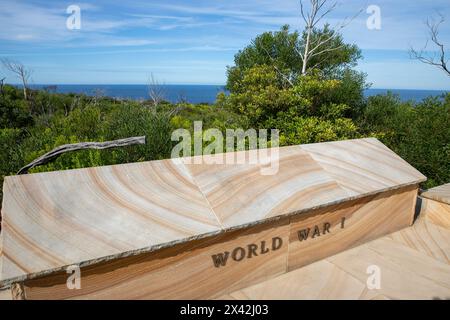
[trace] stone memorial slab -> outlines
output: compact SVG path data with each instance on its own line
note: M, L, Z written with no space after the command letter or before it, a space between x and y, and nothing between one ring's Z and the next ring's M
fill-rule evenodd
M110 299L118 298L143 299L215 298L274 277L336 253L403 228L412 224L418 187L426 178L375 138L281 147L276 174L260 174L268 162L232 164L206 163L194 157L6 177L3 192L0 268L0 289L13 285L13 295L28 299L79 298ZM72 289L67 285L68 267L80 269L81 289ZM231 154L249 157L251 150Z

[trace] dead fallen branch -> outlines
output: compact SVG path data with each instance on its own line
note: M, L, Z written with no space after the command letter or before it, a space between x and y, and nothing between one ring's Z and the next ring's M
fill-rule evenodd
M29 170L37 166L43 165L54 160L58 157L64 153L80 150L89 149L105 149L140 144L145 144L145 136L138 137L133 137L103 142L84 142L72 144L68 144L62 145L56 148L36 159L27 165L21 168L17 173L18 175L28 173Z

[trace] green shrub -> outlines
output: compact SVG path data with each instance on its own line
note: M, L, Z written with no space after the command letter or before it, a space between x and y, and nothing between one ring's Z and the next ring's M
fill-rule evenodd
M24 164L24 156L20 147L24 136L23 130L19 129L4 128L0 130L0 182L3 187L3 181L5 176L15 174ZM0 189L0 204L2 197L2 192Z
M422 187L427 188L450 182L450 93L444 98L429 98L419 103L401 102L398 96L387 94L368 98L367 107L358 122L364 134L377 137L390 148L428 177L428 181Z
M349 139L355 138L359 136L358 129L351 119L343 118L339 118L332 120L315 117L285 116L272 119L266 122L266 128L276 128L280 130L280 146L299 144L311 143Z

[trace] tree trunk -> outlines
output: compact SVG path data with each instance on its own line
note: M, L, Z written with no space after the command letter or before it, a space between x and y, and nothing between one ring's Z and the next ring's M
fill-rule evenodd
M309 57L308 58L309 52L310 41L311 35L311 30L312 30L310 26L307 26L308 30L307 32L307 36L304 53L302 67L302 75L305 75L306 73L307 65Z
M25 79L23 75L22 77L23 87L24 99L27 100L28 100L27 97L27 84Z

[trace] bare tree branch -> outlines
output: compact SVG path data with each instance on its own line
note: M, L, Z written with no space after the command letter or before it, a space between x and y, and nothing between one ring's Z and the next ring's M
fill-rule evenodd
M439 13L439 21L432 18L427 19L426 24L429 32L430 38L434 45L438 47L438 51L431 54L426 52L427 50L429 41L427 40L424 47L418 51L411 47L409 51L410 57L413 59L419 60L420 62L437 67L444 71L450 77L450 70L448 64L449 60L446 56L446 52L443 43L438 39L439 33L439 26L446 21L443 15Z
M303 53L295 46L294 45L294 50L300 57L303 62L304 56L303 58Z
M5 59L1 59L1 61L4 67L11 72L15 74L19 77L22 82L23 87L24 99L27 100L28 98L27 90L28 88L28 82L30 78L32 73L31 69L26 68L22 63L8 59L4 58Z
M154 76L152 72L151 75L148 81L148 94L153 106L157 106L163 101L164 101L166 93L164 88L157 80Z
M288 82L290 86L293 86L293 83L289 76L280 71L278 67L274 63L273 65L275 70L282 78ZM274 62L274 59L270 54L267 49L263 45L262 48L265 52L268 57Z
M303 0L300 0L300 14L305 24L305 28L303 34L304 37L303 42L299 41L293 44L293 49L300 58L302 63L301 75L306 75L307 71L311 69L310 65L311 59L325 53L341 49L345 46L341 44L328 44L339 37L339 31L349 25L365 9L360 9L355 15L349 18L347 17L333 29L332 29L327 33L321 34L316 28L319 22L336 9L339 3L334 2L327 6L328 0L309 0L310 5L308 10L305 9ZM293 72L291 75L287 75L280 70L275 64L274 66L275 70L281 77L287 81L290 86L293 86ZM267 56L274 62L275 60L267 48L262 47ZM257 46L254 42L253 46ZM318 65L316 63L314 67Z
M337 7L337 3L336 2L331 6L323 13L321 15L318 19L316 19L314 24L312 25L313 29L324 17L330 13ZM322 5L326 2L324 1ZM320 11L320 8L319 9Z
M320 21L336 9L337 5L337 2L333 2L330 6L326 7L328 0L310 0L310 8L309 12L305 14L304 4L302 0L300 0L300 7L301 15L306 24L305 26L306 40L303 49L303 53L299 54L302 60L302 69L301 74L305 75L309 67L310 60L314 57L326 52L334 51L342 48L342 45L323 49L324 45L330 42L338 36L338 32L352 22L364 9L359 10L354 16L349 19L347 18L333 30L330 36L324 37L320 36L316 39L312 39L314 31ZM295 50L299 53L299 50Z
M306 25L307 23L308 25L308 20L310 20L306 18L304 11L303 3L304 2L300 1L300 5L301 15Z
M28 173L28 169L29 170L37 166L43 165L54 160L58 157L64 153L80 150L89 149L98 149L96 150L118 147L140 144L145 144L145 136L140 136L138 137L133 137L111 141L101 142L86 142L71 144L62 145L41 156L22 168L17 172L18 175Z

